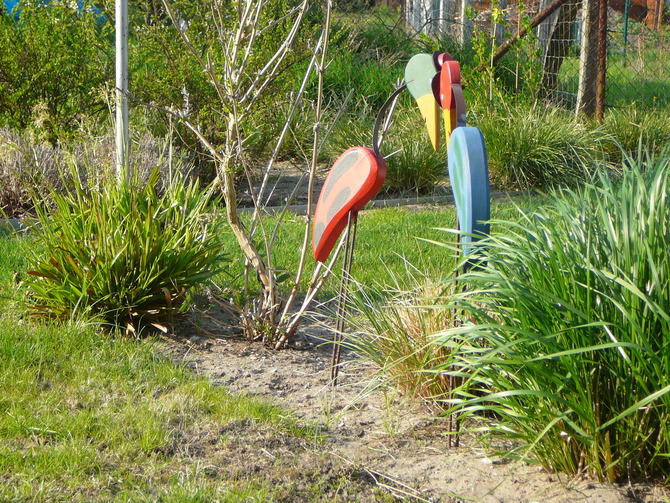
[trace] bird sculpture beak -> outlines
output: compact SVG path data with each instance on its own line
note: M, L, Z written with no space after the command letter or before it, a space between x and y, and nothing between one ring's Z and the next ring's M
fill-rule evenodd
M440 107L433 93L433 79L437 73L436 62L432 54L417 54L410 59L405 69L405 82L410 93L416 101L428 132L432 146L436 151L439 149L440 141L439 112Z
M432 54L417 54L410 59L405 69L405 80L408 89L418 105L426 126L433 148L437 151L440 146L440 128L439 123L440 107L443 112L443 118L447 147L452 132L455 128L466 125L466 115L465 102L462 89L459 63L448 53L436 52Z

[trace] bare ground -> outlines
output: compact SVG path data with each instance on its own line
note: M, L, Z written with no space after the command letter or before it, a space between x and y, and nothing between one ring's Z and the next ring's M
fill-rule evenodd
M289 409L325 435L314 441L246 424L230 424L223 433L229 440L224 443L210 441L203 455L209 460L212 476L239 478L264 478L265 482L279 488L277 499L284 501L375 501L394 500L445 502L545 502L552 503L585 502L603 503L667 501L668 492L652 484L609 485L582 477L576 478L549 472L534 464L508 461L490 456L472 437L462 435L459 447L448 447L446 419L434 417L423 405L411 402L391 387L382 384L375 375L375 367L343 349L343 363L337 388L329 385L332 329L325 322L314 320L306 324L292 349L276 351L241 338L226 320L226 314L214 307L195 324L183 324L166 340L164 348L175 361L184 362L198 373L235 392L259 395Z

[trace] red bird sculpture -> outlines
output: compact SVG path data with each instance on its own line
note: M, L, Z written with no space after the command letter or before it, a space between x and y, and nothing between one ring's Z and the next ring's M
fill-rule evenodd
M387 167L384 159L373 150L365 147L353 147L344 152L336 161L326 179L315 209L313 229L313 249L315 261L325 262L340 235L347 224L350 212L358 212L376 195L385 180Z

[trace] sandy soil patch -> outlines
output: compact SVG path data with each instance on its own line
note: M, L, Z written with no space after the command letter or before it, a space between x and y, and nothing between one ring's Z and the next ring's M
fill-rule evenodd
M329 386L332 329L322 321L312 320L304 326L291 350L276 351L240 338L235 327L226 323L226 313L212 310L196 325L186 323L177 329L175 335L166 340L165 347L173 359L187 362L188 367L235 392L255 394L269 399L288 408L326 433L327 441L317 446L307 444L284 446L291 454L291 473L305 485L332 475L351 481L358 477L357 487L334 487L331 493L338 501L374 501L379 499L380 488L397 498L412 501L544 502L557 503L579 502L608 503L635 501L665 501L665 490L651 484L610 485L584 478L575 479L561 474L550 473L536 465L523 462L512 462L490 456L471 436L463 435L458 447L448 447L446 419L434 417L423 405L410 402L392 387L383 385L375 375L375 368L351 352L342 351L343 363L338 387ZM259 442L259 434L240 424L233 445L240 449ZM297 482L285 499L296 501L310 499ZM276 450L268 453L269 458L279 455ZM266 439L260 443L271 446L272 442Z

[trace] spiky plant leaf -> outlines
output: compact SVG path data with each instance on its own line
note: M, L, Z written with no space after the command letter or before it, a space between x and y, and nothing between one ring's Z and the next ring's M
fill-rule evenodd
M156 324L163 326L183 306L188 290L206 281L221 270L226 260L212 214L212 188L201 189L198 182L175 176L161 192L158 188L158 167L145 185L140 186L136 177L129 182L106 181L98 188L88 188L76 174L69 181L69 189L63 192L52 191L49 198L35 200L39 223L35 227L36 245L30 258L32 279L28 284L32 314L58 318L77 316L98 317L111 326L124 327L130 332L138 332L141 326Z

